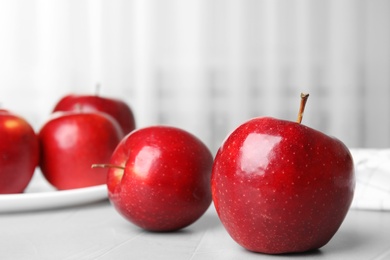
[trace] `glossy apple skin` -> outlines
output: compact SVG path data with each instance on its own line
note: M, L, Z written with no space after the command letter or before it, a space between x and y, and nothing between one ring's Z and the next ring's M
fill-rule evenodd
M107 182L110 200L114 207L123 217L139 227L151 231L174 231L190 225L203 215L211 203L211 189L210 182L213 159L211 152L197 137L183 130L167 126L152 126L134 131L124 138L113 153L111 164L125 167L125 169L110 169Z
M77 111L90 112L97 111L104 112L110 115L117 120L121 127L124 135L130 132L135 129L136 125L134 115L129 105L121 100L94 95L74 95L70 94L60 99L54 108L52 112L63 111Z
M39 162L39 148L38 137L29 123L23 118L5 110L0 110L0 194L20 193L23 192L29 183Z
M218 151L214 162L212 176L212 192L214 204L219 217L224 226L230 235L238 244L251 251L272 254L302 252L321 248L332 238L342 223L348 211L353 198L355 183L354 169L352 156L346 146L340 141L308 127L297 123L265 117L260 117L248 121L240 126L229 135Z
M122 131L117 121L105 113L95 112L86 113L72 112L57 112L45 123L39 133L39 138L41 150L41 158L40 167L43 174L50 184L60 190L80 188L98 185L106 183L107 173L107 169L91 169L92 164L109 161L112 153L120 141L123 135Z

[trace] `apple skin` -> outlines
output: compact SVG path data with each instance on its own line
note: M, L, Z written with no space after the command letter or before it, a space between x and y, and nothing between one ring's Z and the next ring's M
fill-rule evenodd
M97 111L104 112L110 115L117 120L121 127L124 135L130 132L135 129L136 125L134 115L129 105L121 100L117 99L104 97L96 95L79 95L69 94L60 99L53 109L53 112L62 111L77 111L90 112Z
M280 120L268 117L259 117L248 121L237 128L230 134L219 149L214 162L212 174L212 193L214 205L221 221L229 234L238 244L251 251L270 254L276 254L302 252L317 249L327 244L340 227L348 211L353 198L355 183L353 160L348 148L339 140L296 122Z
M103 161L108 161L112 153L122 138L123 133L117 121L107 114L98 112L55 112L52 116L43 126L39 133L39 138L41 149L41 158L40 167L43 174L50 184L60 190L73 189L105 184L107 176L107 169L92 169L90 165Z
M0 190L0 194L4 194L19 193L23 192L29 183L39 162L39 145L38 138L32 127L24 118L5 110L0 110Z
M211 187L210 182L213 157L208 148L195 136L178 128L166 126L152 126L136 130L124 138L113 153L110 164L124 167L124 169L110 168L107 181L109 198L114 207L123 217L139 227L150 231L163 232L181 229L191 224L203 215L211 203Z

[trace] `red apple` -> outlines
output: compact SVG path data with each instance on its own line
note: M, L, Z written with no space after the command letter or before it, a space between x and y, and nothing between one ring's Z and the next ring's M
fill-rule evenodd
M349 209L353 197L355 184L354 169L352 157L347 147L338 139L328 136L321 132L301 124L300 120L293 122L267 117L259 117L248 121L241 125L230 134L219 149L214 162L212 174L212 192L214 204L219 217L224 226L230 235L238 244L251 251L273 254L300 252L321 248L332 238L342 223Z
M210 180L213 157L208 148L195 136L181 129L165 126L152 126L134 131L123 139L114 152L110 164L116 167L109 170L107 182L110 200L118 212L125 218L141 228L152 231L171 231L183 228L191 224L201 217L211 203L211 193Z
M107 173L106 169L91 170L91 164L109 160L113 151L120 141L123 135L122 131L117 121L107 114L98 112L57 112L45 123L39 133L39 138L41 146L41 161L40 166L43 174L49 182L56 188L61 190L79 188L103 184L106 184Z
M60 111L79 111L90 112L97 111L104 112L110 115L119 122L124 134L128 133L135 129L135 121L133 113L129 105L121 100L94 95L73 95L72 94L65 96L59 100L54 109L53 112Z
M23 118L5 110L0 110L0 194L19 193L23 192L29 183L39 162L39 147L38 138L30 124Z

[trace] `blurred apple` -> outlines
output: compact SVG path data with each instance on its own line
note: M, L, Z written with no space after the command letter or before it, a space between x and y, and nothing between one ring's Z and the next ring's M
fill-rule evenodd
M44 125L39 133L39 138L41 146L41 159L40 166L43 174L48 181L56 188L61 190L87 187L106 183L107 173L107 169L99 169L95 170L91 169L91 165L98 162L109 160L113 151L120 141L123 135L123 133L117 121L107 114L99 112L69 112L55 112L52 116Z
M136 125L134 116L132 111L128 104L121 100L95 95L75 95L71 94L63 97L56 105L53 112L60 111L77 111L90 112L97 111L104 112L110 115L117 120L122 129L123 133L126 134L130 132L135 129Z
M39 162L39 146L38 137L29 123L23 118L5 110L0 110L0 194L19 193L23 192L28 185Z

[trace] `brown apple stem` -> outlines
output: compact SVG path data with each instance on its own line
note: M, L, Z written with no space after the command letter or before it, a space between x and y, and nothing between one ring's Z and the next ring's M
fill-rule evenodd
M117 165L111 164L92 164L91 168L115 168L124 170L125 168L125 167Z
M303 116L307 100L309 96L309 94L301 93L301 99L299 111L298 115L297 122L298 123L300 124L302 121Z

